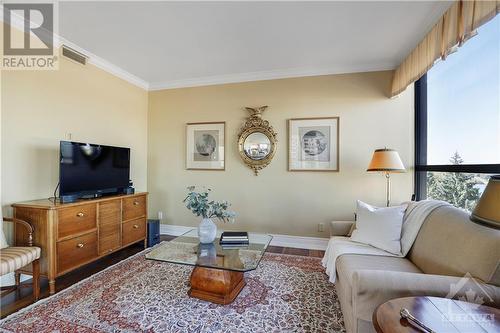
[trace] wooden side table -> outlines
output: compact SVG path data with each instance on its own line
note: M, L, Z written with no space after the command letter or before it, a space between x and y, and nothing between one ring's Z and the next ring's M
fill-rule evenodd
M421 333L425 331L415 326L407 320L400 317L400 312L401 308L407 308L412 315L434 331L439 333L444 332L500 332L500 309L490 307L466 302L443 298L426 296L419 297L409 297L393 299L378 306L373 315L373 324L377 332L382 333L393 333L410 332Z

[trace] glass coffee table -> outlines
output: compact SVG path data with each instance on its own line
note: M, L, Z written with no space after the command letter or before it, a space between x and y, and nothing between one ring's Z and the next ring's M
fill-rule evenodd
M171 263L195 266L191 274L190 281L191 287L188 294L193 297L219 304L227 304L232 303L245 285L244 272L256 269L266 250L273 236L256 233L248 233L250 243L246 246L236 247L224 247L219 244L220 231L214 243L208 244L200 244L198 239L197 230L194 229L170 241L162 243L145 255L147 259L162 261Z

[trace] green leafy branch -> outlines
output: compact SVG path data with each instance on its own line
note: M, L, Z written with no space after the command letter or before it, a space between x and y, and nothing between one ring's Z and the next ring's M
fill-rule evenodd
M230 204L226 201L209 201L208 197L212 189L205 189L201 192L197 192L195 186L190 186L187 188L188 192L187 196L182 202L186 204L186 208L193 212L196 216L200 216L204 218L217 218L225 223L229 222L233 223L236 217L236 213L228 210Z

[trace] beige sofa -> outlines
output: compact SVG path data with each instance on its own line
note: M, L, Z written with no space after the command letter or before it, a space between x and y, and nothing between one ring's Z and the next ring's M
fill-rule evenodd
M336 262L337 277L336 288L339 299L347 332L373 332L372 315L378 305L388 300L399 297L422 295L456 298L465 297L465 291L473 290L478 300L482 297L484 304L500 307L500 230L491 229L471 222L464 211L448 206L435 209L426 219L411 250L406 258L364 255L341 255ZM331 229L332 236L347 236L353 222L332 222ZM474 278L462 278L467 275Z

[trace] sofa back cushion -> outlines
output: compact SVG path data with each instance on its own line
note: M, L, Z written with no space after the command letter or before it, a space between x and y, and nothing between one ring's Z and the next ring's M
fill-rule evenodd
M408 257L411 261L425 273L442 275L463 276L467 273L485 282L500 286L500 230L489 228L470 221L469 214L451 206L445 206L436 209L429 215L421 228Z

